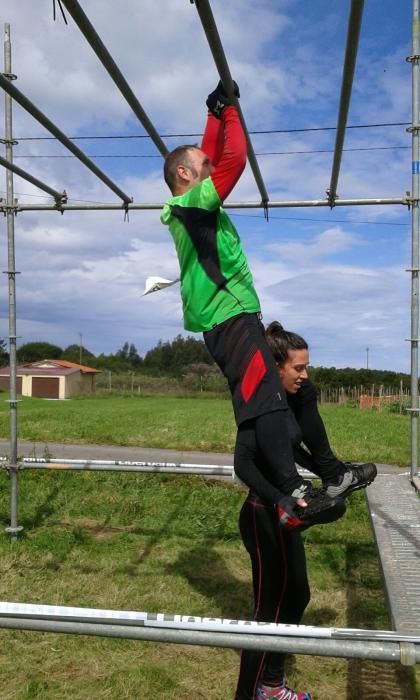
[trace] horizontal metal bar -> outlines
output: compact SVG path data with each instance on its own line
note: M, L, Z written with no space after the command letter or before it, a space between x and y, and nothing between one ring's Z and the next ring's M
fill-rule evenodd
M108 210L125 211L125 209L132 210L159 210L163 208L164 203L142 203L130 202L127 206L116 204L67 204L60 207L60 210L67 211L104 211ZM396 197L394 198L343 199L336 201L334 207L341 206L402 205L408 206L408 203L405 197ZM299 208L330 207L329 201L325 199L317 199L313 200L301 200L268 201L266 205L268 209L283 208ZM47 211L54 210L56 207L46 204L22 204L8 205L0 200L0 212L12 208L18 212L29 211ZM264 207L263 202L227 202L223 205L225 209L260 209Z
M233 477L233 466L227 466L204 465L184 464L179 464L138 462L85 460L33 460L29 458L20 461L19 464L20 469L38 469L80 471L100 471L152 473L191 474L210 476L226 476ZM0 465L7 468L7 462L3 461Z
M373 641L387 641L420 644L420 632L400 632L392 630L375 630L360 628L341 628L245 620L191 615L127 610L104 609L57 605L0 601L0 616L25 619L39 619L121 625L142 626L158 628L185 629L218 632L230 630L236 634L244 632L248 634L284 636L290 637L317 638L363 639Z
M126 203L132 202L132 198L126 194L82 152L79 148L22 93L6 78L0 72L0 86L19 104L35 118L45 128L51 133L92 172L119 197Z
M247 649L344 658L359 658L395 662L402 661L407 664L407 657L412 664L420 661L419 645L405 642L379 641L370 641L366 639L341 639L286 636L260 633L255 634L232 632L227 625L227 631L209 631L197 629L186 629L163 627L151 627L140 625L93 622L69 621L62 619L28 617L0 616L0 628L9 629L19 629L46 632L90 635L114 638L121 638L148 641L230 648Z
M65 192L60 193L47 185L35 177L31 175L24 170L17 166L12 162L10 162L1 156L0 157L0 165L1 165L29 182L49 194L55 199L57 204L64 203L67 199Z
M248 159L262 199L263 205L267 203L269 199L261 174L240 105L237 99L234 95L234 90L233 81L220 38L210 5L209 0L196 0L195 5L210 47L221 80L227 94L235 105L243 127L247 143L247 147Z
M17 465L12 465L6 457L0 457L0 468L6 471L13 467L20 470L31 469L41 469L63 471L116 472L129 473L160 473L194 475L210 477L225 477L233 479L237 483L241 483L234 473L233 465L208 465L188 463L153 462L124 460L51 459L26 457L19 461ZM296 464L299 473L306 478L317 478L315 474L301 467Z
M151 122L125 78L81 7L77 0L60 0L66 8L114 82L138 119L162 155L165 156L168 150Z
M226 648L247 649L342 658L355 658L394 662L401 662L404 645L390 642L383 643L363 641L331 640L327 639L319 640L270 636L227 633L218 633L184 630L158 629L139 627L69 622L51 622L43 620L0 618L0 628L71 634L79 634L112 638L121 638L134 640ZM412 655L414 664L420 662L420 650L415 645Z
M351 0L351 6L349 15L346 46L341 89L338 118L331 177L328 195L331 206L335 206L336 193L343 147L353 81L362 16L364 4L364 0Z

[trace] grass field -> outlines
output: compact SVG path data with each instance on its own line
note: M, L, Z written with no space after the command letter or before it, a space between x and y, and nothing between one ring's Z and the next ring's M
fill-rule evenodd
M209 398L190 398L122 397L111 396L103 398L88 398L69 401L49 401L24 397L18 408L18 434L21 439L43 442L92 443L176 449L229 452L234 448L235 430L230 400ZM409 464L409 417L404 415L330 405L320 407L333 448L342 459L394 464L405 466ZM5 402L0 408L0 438L8 438L8 408Z
M252 610L249 563L238 533L237 517L245 492L229 482L191 476L27 471L20 476L19 521L25 528L23 537L14 546L0 536L0 595L3 600L249 618ZM237 652L229 650L3 630L0 634L2 650L0 700L97 700L144 699L173 700L222 700L233 697L239 661ZM59 402L24 400L19 408L19 437L42 442L86 442L225 451L231 449L234 433L229 402L206 399L112 399ZM384 628L389 626L379 570L362 493L349 498L346 516L335 525L313 528L304 533L312 595L304 622L315 625ZM289 675L292 682L312 690L314 700L413 700L417 697L413 672L398 665L301 656L290 658ZM407 417L328 406L322 410L335 448L341 457L407 465L409 457ZM9 494L6 474L0 474L0 518L4 527L9 523ZM1 414L0 437L7 437L7 409Z

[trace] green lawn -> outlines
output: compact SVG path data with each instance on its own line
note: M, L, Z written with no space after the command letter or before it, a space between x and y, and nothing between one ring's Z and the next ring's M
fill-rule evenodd
M89 398L67 401L48 401L24 397L18 408L18 434L21 439L45 442L92 443L189 450L216 451L227 452L232 451L235 438L235 429L230 400L203 398L117 397L111 396L104 398ZM370 461L408 466L410 460L409 437L409 417L405 415L328 405L321 408L333 447L343 460ZM4 403L0 407L0 438L8 438L8 405Z
M15 544L0 536L0 597L4 600L244 618L252 615L250 564L238 533L237 518L245 491L228 481L202 479L198 476L28 471L19 474L19 522L25 526L23 537ZM233 697L239 661L238 654L230 650L15 631L0 631L2 653L0 700L109 700L155 698L162 700L222 700ZM229 401L206 399L113 399L60 402L25 400L19 406L19 437L40 441L98 442L190 449L231 450L234 434ZM312 595L305 622L314 625L389 628L382 584L363 495L359 493L348 499L347 514L336 524L309 529L304 533ZM417 697L413 672L393 664L299 656L291 657L288 671L291 682L312 690L314 700L413 700ZM343 458L362 456L404 465L408 463L408 418L397 415L328 407L322 410L335 447ZM9 492L7 474L0 473L0 519L4 528L9 522ZM7 437L7 411L2 409L2 437Z

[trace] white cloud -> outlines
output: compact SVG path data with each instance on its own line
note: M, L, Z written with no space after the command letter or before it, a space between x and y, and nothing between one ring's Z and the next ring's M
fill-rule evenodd
M370 345L372 363L390 368L407 368L409 352L402 339L409 337L409 277L402 271L409 266L409 238L406 228L380 227L379 223L410 223L404 207L367 207L272 210L269 224L262 219L233 217L242 236L267 320L279 317L309 338L315 363L342 365L363 362L365 346ZM17 281L18 331L22 342L44 339L63 345L76 342L81 331L84 344L95 352L113 352L129 339L143 353L159 339L170 339L183 330L178 286L143 299L139 296L149 273L171 278L177 275L178 266L171 238L159 221L159 211L132 211L126 223L122 212L23 212L15 219ZM241 88L241 103L249 130L289 129L336 125L347 14L341 6L320 1L303 5L289 0L235 1L214 0L212 7L229 65ZM194 4L168 0L121 3L86 0L82 6L160 133L199 133L203 127L205 99L218 77ZM53 23L51 1L3 0L0 20L12 23L12 70L18 74L17 87L68 135L142 135L144 131L71 18L65 27L59 11ZM410 21L408 8L385 0L380 9L376 3L366 6L348 123L360 124L407 120L410 112L410 66L404 60L409 51ZM134 201L154 203L167 198L160 159L96 158L100 155L156 155L156 148L146 139L123 141L80 141L76 142ZM410 149L344 152L338 187L340 197L402 196L410 187ZM21 141L15 149L16 163L58 191L66 189L72 202L117 202L116 196L73 158L39 158L65 154L65 149L53 141ZM323 199L330 180L332 153L257 157L271 200ZM333 149L334 131L252 135L255 152ZM411 142L403 127L347 131L345 148L409 146ZM46 136L46 131L18 106L13 107L14 133L19 136ZM229 199L236 201L258 201L260 197L249 166ZM17 177L14 188L20 202L50 202L44 193ZM7 337L6 304L1 305L0 337ZM0 248L1 269L8 269L5 244ZM164 139L169 148L192 138ZM7 299L6 276L0 279L1 298ZM370 221L370 228L355 222Z
M316 235L310 241L288 241L281 243L267 246L268 251L278 255L287 260L294 260L298 261L300 265L304 265L310 260L321 258L330 257L343 252L356 245L361 245L360 241L354 236L345 232L338 226L328 229Z

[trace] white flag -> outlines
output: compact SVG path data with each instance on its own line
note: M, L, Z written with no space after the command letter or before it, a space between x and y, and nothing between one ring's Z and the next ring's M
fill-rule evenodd
M142 294L142 296L158 291L164 288L172 285L178 282L179 278L173 280L169 280L161 277L155 276L151 276L146 279L145 288Z

